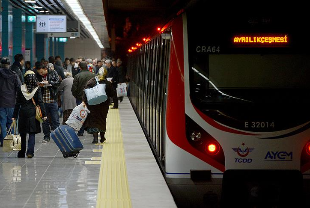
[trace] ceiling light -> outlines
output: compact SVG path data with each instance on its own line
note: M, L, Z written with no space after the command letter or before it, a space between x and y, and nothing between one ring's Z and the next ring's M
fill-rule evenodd
M81 21L84 26L88 31L96 42L100 48L104 48L104 47L101 42L96 32L91 23L85 14L78 0L65 0L67 4L68 5L79 20L80 21Z
M44 8L43 7L35 5L34 7L33 5L33 8L40 9Z
M23 2L28 3L36 3L36 0L26 0Z

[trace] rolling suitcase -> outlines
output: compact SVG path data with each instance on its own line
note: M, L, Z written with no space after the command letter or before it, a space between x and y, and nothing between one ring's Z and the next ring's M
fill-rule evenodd
M81 149L82 151L83 147L83 146L75 132L73 128L69 126L65 125L60 125L59 127L54 130L51 134L52 139L54 140L56 144L59 148L63 154L64 159L65 158L70 157L77 157Z

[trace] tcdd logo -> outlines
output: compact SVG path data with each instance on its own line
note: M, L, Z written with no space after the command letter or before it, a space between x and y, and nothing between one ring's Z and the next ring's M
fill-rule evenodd
M268 151L265 157L265 161L292 161L293 157L293 153L292 152L280 151L275 151L277 152L272 151Z
M250 148L246 146L245 147L245 143L241 143L243 144L237 148L232 148L236 153L237 151L237 153L240 157L244 157L248 156L248 154L254 150L254 148Z

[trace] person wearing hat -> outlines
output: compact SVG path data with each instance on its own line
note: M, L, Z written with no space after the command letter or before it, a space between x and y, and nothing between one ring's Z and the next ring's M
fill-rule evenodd
M25 152L28 158L32 158L34 155L35 138L35 134L40 133L41 131L40 122L36 118L36 105L40 106L43 118L43 120L47 120L44 104L42 99L42 95L40 87L38 85L38 81L34 72L30 70L27 70L24 76L24 83L19 89L17 93L17 98L12 120L19 119L18 126L19 133L21 137L21 149L18 153L18 158L25 158ZM29 134L27 153L26 150L26 135Z
M79 73L74 77L73 84L71 90L72 94L76 99L76 104L78 105L82 103L84 88L87 82L94 77L95 77L95 74L91 72L88 71L87 64L85 61L81 61L79 65L80 69L80 73ZM84 130L83 126L78 133L78 136L83 136Z
M7 132L12 123L12 119L14 108L16 101L16 94L21 85L21 82L17 74L10 69L10 62L9 58L5 57L4 56L1 60L0 77L0 125L1 125L0 144L1 148L3 145L3 140L6 136Z

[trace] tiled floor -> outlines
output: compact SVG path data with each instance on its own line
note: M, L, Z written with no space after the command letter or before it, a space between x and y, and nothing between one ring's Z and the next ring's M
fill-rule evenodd
M52 139L48 144L40 143L44 135L40 134L36 135L35 157L31 159L26 158L22 159L16 157L17 152L7 153L2 152L0 147L0 208L8 208L12 207L17 208L59 208L87 208L96 207L98 188L98 183L102 153L101 151L104 146L91 144L92 140L92 136L85 133L81 138L84 148L76 159L72 158L64 159ZM120 105L120 115L127 171L130 196L133 208L158 207L176 207L170 192L159 169L128 100L127 97Z
M8 153L3 153L0 147L0 207L6 208L11 207L17 208L22 207L28 208L43 207L52 207L54 208L59 207L63 208L78 207L96 207L96 200L97 194L98 180L100 165L86 165L84 161L91 161L91 157L99 157L102 153L93 152L93 149L98 149L103 147L91 144L92 140L92 136L84 134L85 136L81 137L84 147L77 159L71 158L64 159L55 144L51 139L50 143L41 143L42 134L36 134L35 157L31 159L25 158L17 158L16 152Z

